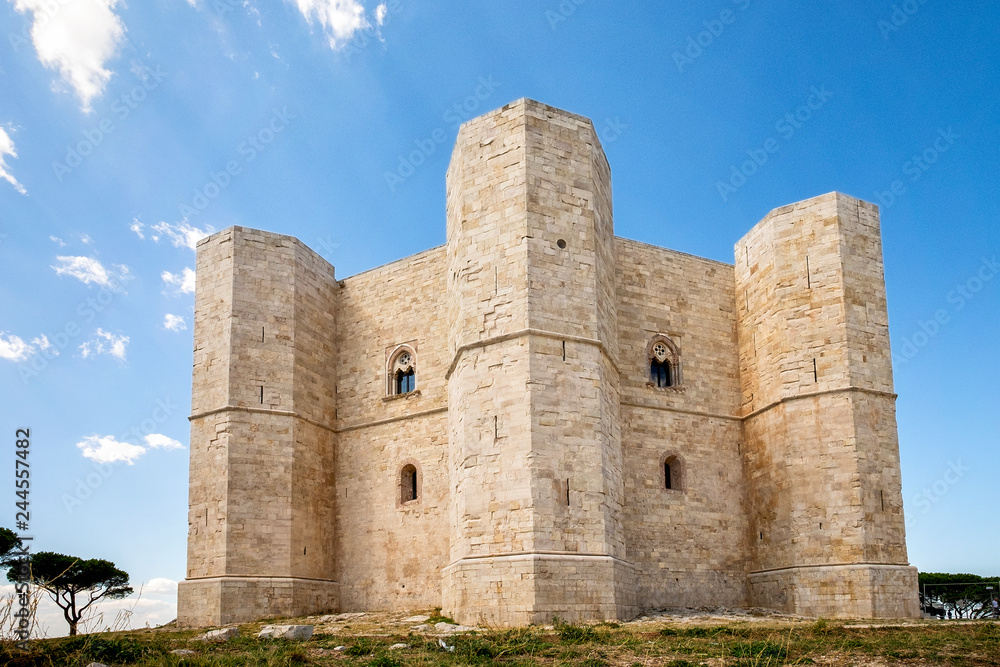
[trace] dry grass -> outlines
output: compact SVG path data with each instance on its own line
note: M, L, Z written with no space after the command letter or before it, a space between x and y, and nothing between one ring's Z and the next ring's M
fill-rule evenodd
M0 663L18 667L86 665L93 660L111 665L219 667L241 665L273 666L316 665L379 667L448 667L460 665L538 665L596 667L657 667L809 665L995 665L1000 666L1000 624L993 622L908 622L896 624L846 623L775 617L699 615L664 615L634 622L585 625L560 624L516 629L486 629L452 636L412 630L422 622L404 618L410 614L342 615L297 619L316 626L316 633L310 641L256 640L256 633L263 623L241 624L239 637L224 644L206 644L192 640L199 632L168 627L152 630L99 633L68 639L35 640L29 653L18 653L9 643L0 648ZM195 651L192 655L171 654L176 649ZM389 648L396 644L407 644L407 648Z

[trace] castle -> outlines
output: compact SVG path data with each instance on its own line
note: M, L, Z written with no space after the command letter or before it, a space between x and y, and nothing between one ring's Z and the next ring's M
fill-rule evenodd
M519 100L462 125L447 173L447 244L340 281L331 265L295 238L235 226L208 237L197 246L187 579L179 587L178 618L182 625L211 625L330 611L442 609L460 623L519 624L629 618L645 610L678 606L756 606L825 617L918 617L916 568L908 567L878 210L871 204L835 192L773 210L736 244L734 266L613 236L610 168L590 120L529 100Z

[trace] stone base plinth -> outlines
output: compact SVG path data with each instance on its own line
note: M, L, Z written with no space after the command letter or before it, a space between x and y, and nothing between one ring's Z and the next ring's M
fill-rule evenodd
M541 553L531 553L462 559L444 569L444 610L459 622L466 625L481 624L508 626L551 623L554 618L567 622L602 620L628 620L636 615L634 568L629 564L609 556Z
M291 578L244 577L221 577L181 581L178 586L178 626L205 627L252 621L267 617L293 617L333 611L337 611L339 603L339 583L330 581Z
M915 618L920 616L918 596L917 569L909 566L865 564L858 565L804 566L754 573L749 576L750 605L771 608L798 615L834 618Z

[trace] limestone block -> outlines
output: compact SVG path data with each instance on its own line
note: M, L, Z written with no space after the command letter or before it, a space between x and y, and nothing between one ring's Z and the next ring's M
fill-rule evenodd
M197 641L220 642L224 642L239 635L239 630L235 627L228 627L209 631L196 638Z
M258 638L281 638L293 640L308 640L313 635L314 626L310 625L265 625L258 634Z

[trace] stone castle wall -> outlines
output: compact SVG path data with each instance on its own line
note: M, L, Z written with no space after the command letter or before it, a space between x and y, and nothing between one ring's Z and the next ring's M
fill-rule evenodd
M515 624L629 617L641 610L667 607L752 604L824 616L915 616L915 572L907 566L877 208L835 193L773 211L737 244L734 266L613 236L610 170L590 120L524 99L463 125L447 172L447 245L338 281L330 265L292 237L234 227L202 241L198 246L187 579L179 590L179 619L183 624L203 625L330 610L424 609L439 606L463 623ZM675 358L675 387L655 388L648 378L652 342L668 341ZM404 346L416 359L417 391L393 396L390 365ZM419 497L408 501L402 475L404 465L416 468ZM671 488L666 488L664 461L671 462Z

